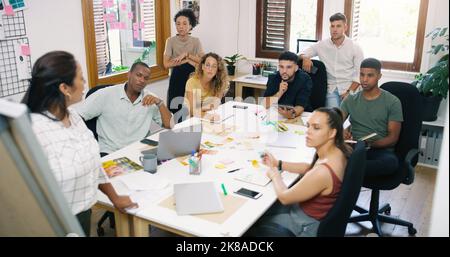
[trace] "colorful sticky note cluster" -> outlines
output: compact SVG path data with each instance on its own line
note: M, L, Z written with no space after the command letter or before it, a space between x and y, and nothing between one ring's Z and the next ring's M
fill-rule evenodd
M116 22L117 21L116 18L116 14L114 13L108 13L104 15L104 20L110 23Z

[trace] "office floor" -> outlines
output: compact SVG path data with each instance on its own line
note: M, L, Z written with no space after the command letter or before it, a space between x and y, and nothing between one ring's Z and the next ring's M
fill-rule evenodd
M429 223L431 215L431 209L436 177L436 170L420 166L416 167L416 175L414 183L408 186L403 184L394 190L390 191L382 191L380 195L380 205L389 202L392 208L391 212L391 216L396 217L400 217L413 223L418 232L415 236L427 236L429 231ZM346 236L364 236L371 235L371 224L366 222L359 224L348 224L346 232ZM409 236L407 228L389 224L382 224L381 228L385 236L405 237ZM93 212L91 228L91 236L97 236L97 222L103 214L103 211L94 208ZM363 188L358 199L358 205L367 209L370 199L370 190ZM151 236L177 236L175 235L152 227ZM114 230L109 227L109 221L106 221L103 225L105 236L109 237L114 236Z

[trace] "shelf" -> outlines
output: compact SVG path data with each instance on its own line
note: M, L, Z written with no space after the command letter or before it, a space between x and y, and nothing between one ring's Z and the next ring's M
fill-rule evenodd
M427 164L418 162L417 165L417 166L421 166L434 169L438 170L438 166L434 165Z
M445 126L445 122L444 118L440 117L438 117L438 119L434 121L428 122L430 121L423 121L422 124L423 125L439 127L443 127L442 128Z

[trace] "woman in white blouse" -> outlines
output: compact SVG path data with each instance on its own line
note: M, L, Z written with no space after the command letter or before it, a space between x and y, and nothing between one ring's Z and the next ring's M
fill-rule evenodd
M125 208L130 208L138 206L127 196L119 196L109 182L107 177L102 168L99 152L99 147L92 133L86 126L80 116L68 107L82 100L85 82L80 66L72 54L61 51L54 51L46 54L38 59L33 67L31 83L24 100L32 113L32 127L47 157L53 173L73 213L78 219L86 235L90 234L90 226L91 208L96 202L97 188L107 195L117 209L123 212Z

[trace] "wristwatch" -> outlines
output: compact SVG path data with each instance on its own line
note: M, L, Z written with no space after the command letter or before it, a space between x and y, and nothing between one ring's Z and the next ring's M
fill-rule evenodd
M156 106L159 108L163 103L163 100L160 100L157 104L156 102Z
M281 173L282 169L282 162L280 159L278 162L278 171L280 171Z

